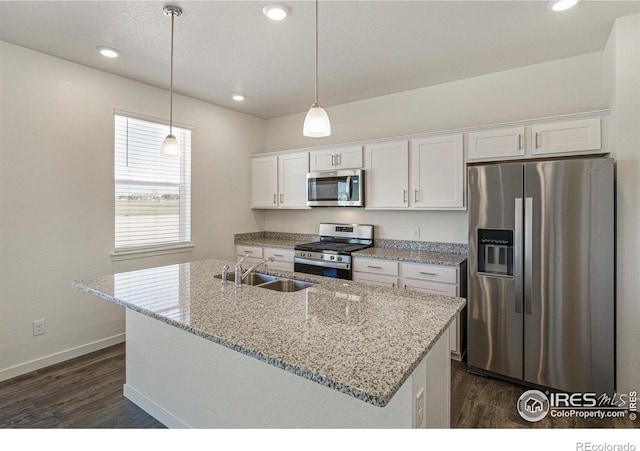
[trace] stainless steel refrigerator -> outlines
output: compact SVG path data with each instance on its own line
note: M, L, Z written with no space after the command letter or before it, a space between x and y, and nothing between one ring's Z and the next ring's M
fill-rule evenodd
M613 392L615 387L614 218L614 163L609 157L468 166L469 219L468 332L468 364L470 372L507 377L518 382L570 392Z

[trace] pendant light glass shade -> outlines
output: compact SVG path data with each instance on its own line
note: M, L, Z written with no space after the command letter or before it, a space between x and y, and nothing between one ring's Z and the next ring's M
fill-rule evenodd
M166 5L163 9L164 14L171 17L171 60L170 65L171 69L170 76L170 130L161 147L160 153L162 156L173 157L180 157L181 153L179 144L172 132L173 93L173 64L174 34L174 19L182 14L182 9L176 6Z
M177 140L174 135L170 134L165 138L161 147L161 155L169 157L178 157L181 155L181 151L180 146Z
M310 137L325 137L331 135L331 127L329 118L325 110L318 103L314 103L311 107L306 116L303 127L303 135Z
M328 115L319 103L318 98L318 0L316 0L315 5L315 100L307 114L303 126L303 135L309 137L325 137L331 135L331 127Z

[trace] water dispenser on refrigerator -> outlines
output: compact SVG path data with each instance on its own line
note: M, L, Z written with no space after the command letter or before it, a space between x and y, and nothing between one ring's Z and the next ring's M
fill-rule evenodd
M513 277L514 273L513 252L513 236L514 234L512 230L478 229L478 260L477 264L478 272L485 275L502 276Z

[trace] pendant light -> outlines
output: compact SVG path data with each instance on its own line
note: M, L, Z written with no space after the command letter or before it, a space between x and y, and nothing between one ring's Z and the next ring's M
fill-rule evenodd
M162 156L175 157L179 157L181 154L181 150L178 141L172 133L173 87L173 59L174 37L174 19L182 14L182 9L176 6L166 5L163 9L164 14L171 17L171 60L170 67L171 65L170 80L170 130L169 134L165 139L161 147L161 151L160 152Z
M309 137L325 137L331 135L331 127L329 118L326 112L318 102L318 0L316 0L315 3L315 100L305 118L303 129L303 135Z

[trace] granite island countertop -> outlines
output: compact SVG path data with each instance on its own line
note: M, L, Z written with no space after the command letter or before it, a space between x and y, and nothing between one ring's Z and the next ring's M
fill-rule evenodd
M234 263L216 260L206 260L74 281L72 285L87 292L305 378L377 406L385 406L466 304L464 299L365 285L349 281L312 276L307 274L270 271L259 272L318 283L311 288L296 292L286 293L246 285L239 289L214 277L226 263L232 268Z

